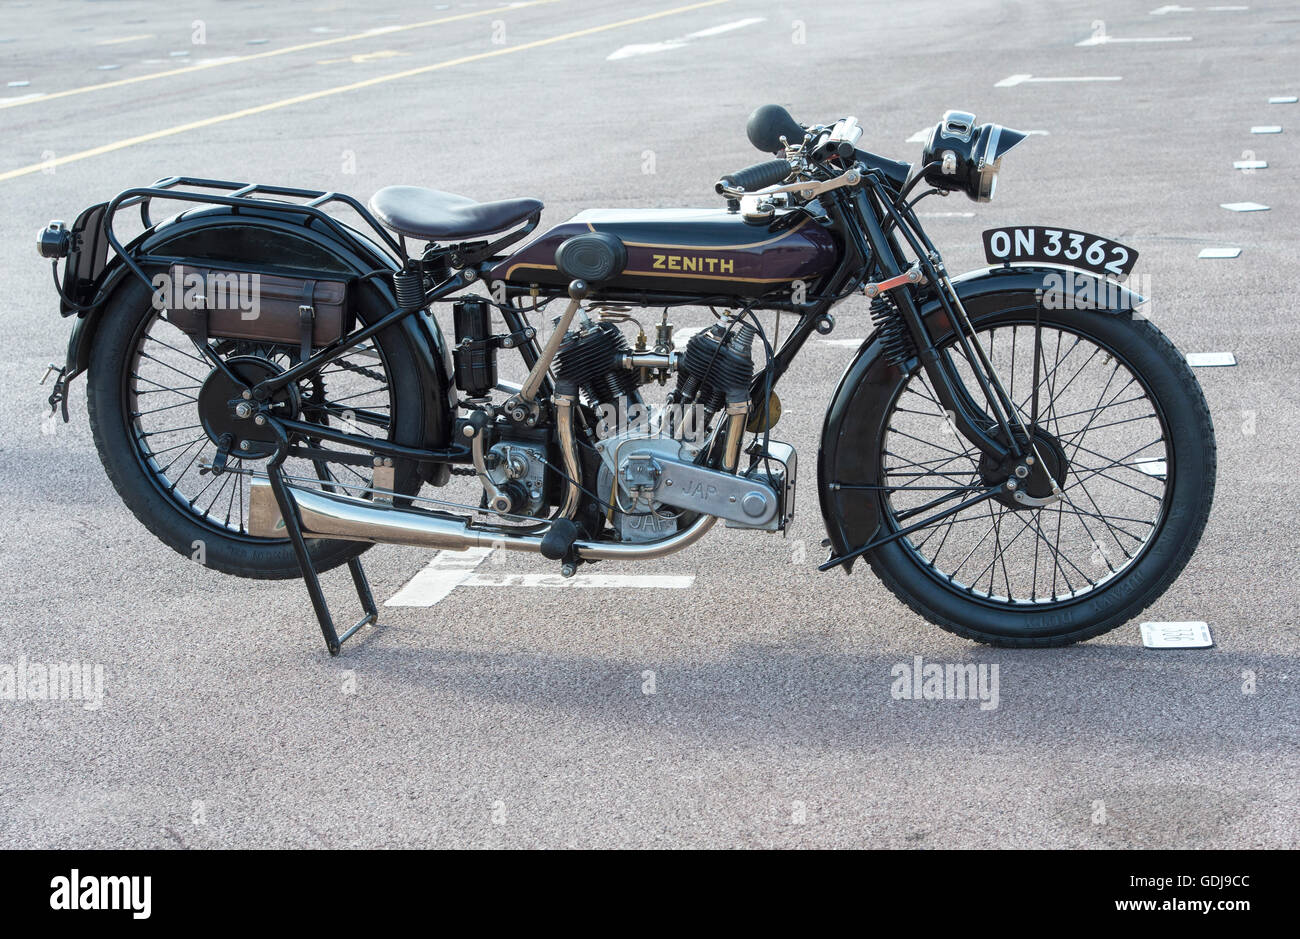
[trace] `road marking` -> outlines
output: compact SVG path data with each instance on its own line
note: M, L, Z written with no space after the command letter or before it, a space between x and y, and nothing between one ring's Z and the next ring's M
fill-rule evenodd
M1086 82L1109 82L1122 80L1122 76L1087 76L1065 77L1037 77L1030 74L1014 74L996 83L994 87L1012 87L1024 83L1063 83Z
M43 95L40 100L45 101L134 84L140 82L176 76L235 62L248 62L326 46L334 44L371 38L377 34L418 29L517 9L528 6L559 2L559 0L526 0L526 2L509 4L482 11L458 14L401 26L383 27L349 35L311 42L263 52L212 60L208 62L87 86L83 86ZM191 53L187 50L169 52L171 57L188 57ZM7 103L0 103L0 107L11 106L24 102L14 100Z
M1283 131L1283 127L1276 125L1252 126L1250 133L1255 134L1281 134Z
M155 34L138 34L130 36L105 39L97 41L94 45L101 46L107 46L121 44L155 38Z
M657 575L581 574L566 578L558 574L493 572L482 570L481 565L493 552L493 548L472 548L463 552L441 551L391 598L383 603L387 607L432 607L447 597L458 587L480 587L648 589L687 589L693 585L695 575Z
M1185 357L1190 367L1230 367L1238 365L1233 352L1206 352L1204 353L1186 353Z
M1192 41L1192 37L1185 36L1173 37L1115 37L1105 34L1091 36L1081 41L1075 43L1075 47L1084 47L1118 43L1148 43L1181 42Z
M367 62L410 55L408 53L392 50L383 50L374 52L355 54L347 57L335 59L319 60L316 64L325 65L349 62L356 64L362 64Z
M1244 160L1233 162L1233 168L1240 170L1251 170L1264 169L1268 167L1268 162L1259 160Z
M462 583L467 587L532 587L638 589L686 589L692 586L695 575L654 575L578 574L569 578L556 574L521 573L516 574L481 571L475 573Z
M384 606L428 607L435 605L472 576L477 568L492 552L492 548L472 548L463 552L439 551L432 560L392 597L385 602Z
M819 340L820 344L839 347L856 348L860 346L865 340L865 338L845 338L843 339L825 339Z
M1214 12L1246 11L1249 10L1249 6L1227 5L1220 5L1218 6L1212 6L1205 8L1209 11Z
M923 212L917 213L919 218L967 218L974 217L975 213L966 211L948 211L946 212Z
M622 27L725 3L731 0L705 0L698 3L574 31L556 36L460 57L292 97L171 127L0 173L0 182L148 142L290 106L465 64L525 51Z
M1299 99L1295 96L1275 96L1268 99L1268 104L1295 104Z
M696 39L710 37L766 21L764 17L752 17L697 31L684 36L655 43L633 44L623 46L606 57L607 62L643 55L659 53L679 48Z
M1170 13L1183 12L1193 12L1194 8L1185 7L1177 5L1166 5L1151 11L1149 15L1165 15Z
M1134 468L1143 473L1150 476L1163 479L1167 477L1167 464L1166 460L1150 459L1137 461L1133 464Z
M1269 210L1269 206L1253 202L1234 203L1220 204L1220 207L1235 212L1246 212L1265 211Z
M19 80L17 81L11 81L7 83L7 87L27 87L31 84L29 80Z
M1212 247L1202 249L1198 255L1198 259L1234 259L1240 256L1242 249L1230 247Z
M1161 649L1209 648L1214 645L1207 622L1197 621L1195 622L1144 622L1140 624L1140 632L1144 646L1148 648Z

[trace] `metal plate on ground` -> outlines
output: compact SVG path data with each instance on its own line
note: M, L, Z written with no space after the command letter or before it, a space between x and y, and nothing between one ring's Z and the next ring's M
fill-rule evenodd
M1208 624L1204 622L1144 622L1139 625L1144 647L1156 649L1177 649L1208 648L1214 645Z

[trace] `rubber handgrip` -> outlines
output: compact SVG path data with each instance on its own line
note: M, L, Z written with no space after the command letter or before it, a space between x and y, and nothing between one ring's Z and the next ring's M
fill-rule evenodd
M773 160L751 166L723 176L715 186L716 193L722 194L728 187L751 192L781 183L791 174L791 167L787 160Z

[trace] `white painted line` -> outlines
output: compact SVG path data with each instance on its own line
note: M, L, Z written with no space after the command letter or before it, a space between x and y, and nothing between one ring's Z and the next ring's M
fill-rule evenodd
M1243 202L1237 203L1220 204L1220 207L1235 212L1244 212L1267 211L1270 207L1265 205L1254 202Z
M26 80L21 80L17 81L11 81L7 83L7 87L15 88L18 87L27 87L30 85L30 81Z
M1207 352L1205 353L1186 353L1185 357L1190 367L1228 367L1238 365L1233 352Z
M1259 160L1242 160L1233 162L1233 168L1240 170L1251 170L1264 169L1268 167L1268 162Z
M1194 8L1180 6L1178 5L1166 5L1150 11L1150 15L1165 15L1170 13L1187 12L1193 12Z
M820 340L821 344L830 346L854 348L860 347L865 340L864 338L846 338L844 339L828 339Z
M1150 459L1137 461L1134 465L1134 468L1147 475L1158 478L1165 478L1167 475L1167 462L1163 460Z
M706 38L766 21L764 17L752 17L697 31L680 37L654 43L630 44L622 47L606 57L606 61L614 61L638 56L658 53L680 48L695 39Z
M1242 249L1231 247L1214 247L1202 249L1198 255L1198 259L1233 259L1239 257Z
M1277 125L1252 126L1250 133L1255 134L1267 135L1276 134L1282 134L1283 128Z
M694 575L655 575L579 574L567 579L559 574L518 573L514 574L479 571L471 574L461 585L468 587L538 587L583 588L687 589L693 585Z
M969 218L974 217L975 212L955 211L947 212L927 212L917 213L920 218Z
M431 607L443 599L473 575L475 570L493 550L489 548L471 548L463 552L439 551L436 556L391 598L385 602L384 606L417 607Z
M103 65L96 66L96 69L106 71L112 70L116 70L121 68L121 64L107 64Z
M1207 622L1144 622L1140 624L1140 632L1144 646L1148 648L1165 649L1209 648L1214 645Z
M15 102L29 100L35 98L43 97L44 93L35 92L30 94L0 98L0 108Z
M1268 99L1268 104L1292 104L1297 103L1298 99L1297 96L1275 96Z
M1249 11L1249 6L1229 5L1220 5L1218 6L1212 6L1205 8L1209 11L1216 12Z
M1092 36L1075 43L1075 47L1084 47L1118 43L1147 43L1180 42L1192 41L1192 37L1185 36L1173 37L1115 37L1104 34Z
M684 38L691 39L708 37L763 22L765 17L751 17L698 31L689 34Z
M1121 76L1086 76L1064 77L1037 77L1030 74L1014 74L996 83L994 87L1012 87L1024 83L1062 83L1085 82L1109 82L1122 80Z

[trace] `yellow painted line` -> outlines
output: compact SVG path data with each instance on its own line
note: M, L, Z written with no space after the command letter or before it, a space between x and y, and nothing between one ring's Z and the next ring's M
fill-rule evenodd
M518 45L460 57L327 89L291 97L144 134L0 173L0 182L45 170L47 172L56 167L190 131L264 113L286 107L456 66L516 53L639 23L726 3L731 0L707 0L701 2L567 33Z
M131 85L136 83L177 76L226 65L248 62L322 47L474 18L521 9L531 6L559 2L559 0L527 0L527 2L516 3L485 10L448 16L405 25L375 28L364 32L310 42L248 55L219 58L209 62L157 72L25 98L0 103L0 109L54 100L66 97Z
M103 46L114 45L154 38L156 34L138 34L130 36L100 40L94 45Z

